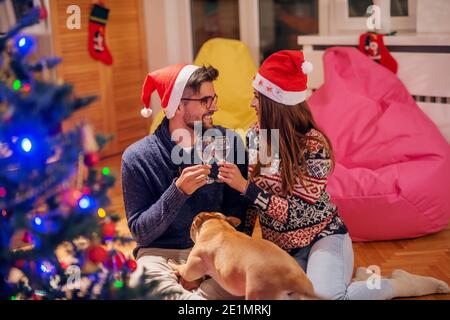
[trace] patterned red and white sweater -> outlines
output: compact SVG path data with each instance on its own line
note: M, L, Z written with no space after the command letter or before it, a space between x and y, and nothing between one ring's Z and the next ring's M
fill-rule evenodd
M243 195L253 203L247 211L245 227L248 232L253 229L257 216L259 216L262 230L263 238L273 242L285 250L293 252L297 249L305 247L328 235L337 234L344 234L348 232L344 223L340 217L336 206L331 202L330 197L326 190L327 178L331 170L331 159L324 145L325 139L319 131L312 129L306 135L318 139L324 142L308 139L305 155L305 175L302 186L298 177L295 178L294 190L287 196L282 196L282 187L279 162L273 161L270 173L262 172L254 178L249 178L249 183ZM250 159L259 150L258 131L258 126L254 125L247 135L249 145L253 144L253 148L249 148ZM249 165L249 177L253 169Z

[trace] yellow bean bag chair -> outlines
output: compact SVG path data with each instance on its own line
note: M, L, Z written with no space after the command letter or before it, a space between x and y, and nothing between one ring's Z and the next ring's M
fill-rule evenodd
M216 92L219 97L218 104L219 111L213 115L214 124L236 130L243 137L244 133L252 123L256 121L256 116L254 111L250 106L253 95L252 82L257 70L254 62L251 57L248 49L241 41L229 39L215 38L206 42L201 48L194 62L196 66L210 65L219 70L219 75L218 80L214 82ZM150 131L152 133L158 126L165 115L161 110L153 120Z

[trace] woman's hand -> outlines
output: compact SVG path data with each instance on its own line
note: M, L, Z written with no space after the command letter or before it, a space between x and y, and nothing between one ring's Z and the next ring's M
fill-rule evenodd
M244 193L248 183L246 179L242 175L239 169L236 164L224 162L219 164L219 172L218 177L219 181L223 182L227 184L232 188L240 192L240 193Z

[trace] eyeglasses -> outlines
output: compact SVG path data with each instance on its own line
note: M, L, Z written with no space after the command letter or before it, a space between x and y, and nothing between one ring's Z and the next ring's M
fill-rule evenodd
M181 98L181 100L190 101L199 101L202 106L208 110L210 110L213 104L213 103L217 103L218 99L218 97L216 94L213 96L205 96L201 98L195 98L197 99L191 98Z

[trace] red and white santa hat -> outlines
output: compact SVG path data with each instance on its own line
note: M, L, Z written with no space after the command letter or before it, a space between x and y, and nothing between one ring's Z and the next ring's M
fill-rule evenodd
M294 50L283 50L270 55L263 63L259 69L253 82L254 89L274 101L285 105L292 106L297 104L306 100L307 86L307 74L311 73L313 69L313 65L309 62L304 60L304 56L302 51Z
M141 99L144 105L141 111L141 115L146 118L150 117L152 114L150 103L152 94L156 89L161 99L161 104L168 120L174 116L182 97L183 92L188 81L191 76L199 67L193 65L183 64L176 64L178 65L173 65L157 70L147 75L143 86Z

